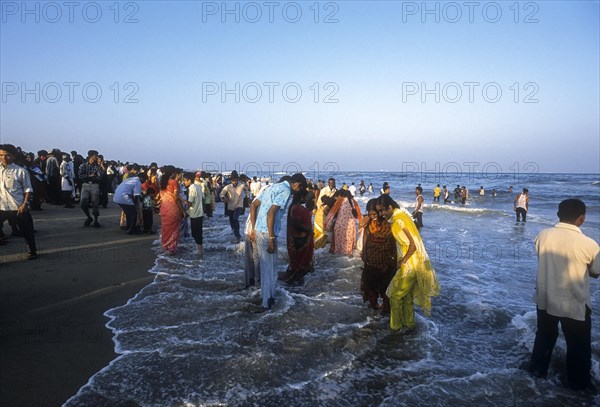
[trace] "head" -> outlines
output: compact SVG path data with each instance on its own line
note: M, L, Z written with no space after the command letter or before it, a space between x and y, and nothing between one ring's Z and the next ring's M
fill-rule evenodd
M416 196L417 195L421 195L423 191L422 187L418 186L415 189Z
M130 174L133 175L137 175L140 171L140 166L136 163L135 163L131 165L130 166L128 169Z
M188 187L192 184L194 183L195 178L195 174L191 172L185 172L183 175L183 182L186 187Z
M45 160L47 158L48 152L45 150L40 150L37 152L37 156L42 160Z
M71 161L71 157L69 153L62 153L62 160L67 162Z
M237 171L235 170L233 170L230 175L229 177L232 183L232 184L237 185L237 184L239 180L239 176Z
M329 189L330 187L332 189L336 187L336 182L334 178L333 177L328 179L328 183Z
M383 193L389 195L391 190L388 182L384 182L382 188Z
M572 224L579 227L585 222L586 206L584 202L578 199L567 199L562 201L559 205L557 214L560 222Z
M366 208L368 216L371 220L376 220L380 217L378 212L377 209L377 199L372 199L367 202Z
M4 166L6 166L14 162L15 159L18 152L15 146L11 144L1 144L0 147L0 164Z
M89 150L88 152L87 159L88 163L92 164L96 162L98 158L98 152L95 150Z
M303 191L305 191L307 187L307 181L303 174L301 173L297 173L293 175L292 176L289 182L291 187L294 192Z
M378 213L386 219L390 219L393 215L394 210L400 208L399 204L393 199L389 195L383 194L377 200L377 209Z
M523 188L522 191L522 193L526 195L528 194L528 190L527 188Z

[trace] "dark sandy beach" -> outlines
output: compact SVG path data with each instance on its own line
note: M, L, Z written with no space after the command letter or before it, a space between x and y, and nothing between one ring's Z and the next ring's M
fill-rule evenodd
M44 406L59 406L76 393L92 375L107 365L116 357L111 331L104 326L108 320L103 314L106 310L122 305L153 280L153 275L148 272L155 260L152 243L159 235L146 235L128 236L119 227L120 208L110 202L108 209L101 209L100 221L102 228L98 229L83 227L84 216L80 208L67 209L60 206L44 205L43 210L33 212L39 259L27 261L27 248L22 237L11 237L7 245L0 247L0 406ZM10 228L5 223L3 232L10 234ZM160 220L155 215L155 224Z

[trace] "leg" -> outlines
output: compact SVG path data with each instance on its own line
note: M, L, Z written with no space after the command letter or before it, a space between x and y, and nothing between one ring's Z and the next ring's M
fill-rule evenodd
M153 213L151 209L150 210L144 209L142 212L143 224L143 228L144 232L148 233L152 230L153 220Z
M91 200L94 218L94 227L98 227L100 226L98 222L99 212L98 206L99 206L100 191L99 190L99 184L91 184L91 197L90 195Z
M537 331L532 354L530 367L529 371L536 376L544 378L547 376L548 367L551 359L552 352L558 337L558 318L549 314L544 310L537 309Z
M255 285L256 281L255 279L256 273L254 258L255 253L254 252L253 242L247 237L244 244L244 264L245 284L246 288Z
M590 384L591 356L591 310L586 306L586 314L585 321L580 321L567 318L561 318L561 327L566 339L567 349L567 369L569 385L574 389L578 390L586 388Z
M86 222L85 220L85 225L88 226L92 223L92 217L90 216L89 207L89 202L91 197L91 193L89 187L90 184L83 184L82 186L81 193L80 206L87 218Z
M19 228L22 232L24 236L26 242L29 248L29 252L30 256L36 256L37 252L34 234L34 229L33 220L28 210L16 216Z
M241 208L236 208L233 212L232 218L233 222L232 226L233 232L238 241L241 239L240 230L240 225L239 218L241 214L243 209Z
M404 327L410 328L415 326L414 315L413 295L412 290L416 280L416 273L412 272L407 276L401 279L396 289L391 293L390 300L390 304L391 308L390 313L390 326L394 331Z
M275 243L275 252L270 254L267 250L269 241L268 234L259 232L255 232L256 239L260 260L261 282L262 304L263 308L271 308L275 293L275 286L277 279L276 268L277 270L277 243Z

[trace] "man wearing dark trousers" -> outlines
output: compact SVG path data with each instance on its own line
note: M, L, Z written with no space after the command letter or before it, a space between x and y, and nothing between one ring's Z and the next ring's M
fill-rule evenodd
M95 228L101 227L98 221L99 213L99 184L103 171L101 167L97 162L98 156L98 152L94 150L90 150L88 153L88 157L86 162L79 167L79 176L82 182L81 197L81 207L87 217L84 226L89 227L92 223ZM89 206L90 201L92 205L94 218L90 217Z
M591 381L591 310L589 277L597 278L600 274L600 248L594 240L584 235L579 228L585 221L586 205L578 199L568 199L560 202L558 211L559 223L553 228L542 230L536 238L536 250L538 257L538 265L536 289L537 319L537 331L529 370L535 376L545 378L547 374L552 352L559 334L558 329L559 322L564 335L567 347L567 377L569 386L575 390L588 390L595 394L597 391Z
M32 260L37 258L37 253L34 233L33 220L29 211L29 201L33 191L28 171L13 162L17 154L17 150L12 144L2 144L0 147L0 225L6 220L16 223L20 232L22 233L29 248L28 259Z

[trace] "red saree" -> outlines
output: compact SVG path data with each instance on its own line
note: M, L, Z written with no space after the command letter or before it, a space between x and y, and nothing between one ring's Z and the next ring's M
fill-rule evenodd
M179 186L174 179L169 179L166 189L160 191L161 201L160 215L161 221L161 239L163 248L170 253L174 253L177 249L179 237L179 225L181 218L181 213L177 202L179 191Z

